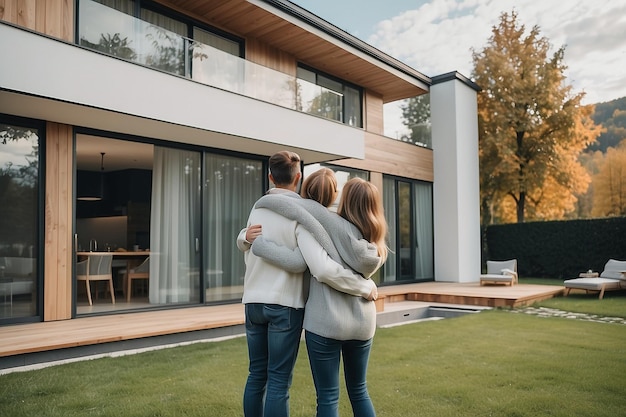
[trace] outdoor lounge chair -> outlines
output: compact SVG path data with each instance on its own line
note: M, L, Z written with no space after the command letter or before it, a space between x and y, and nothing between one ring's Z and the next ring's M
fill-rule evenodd
M480 284L481 286L487 283L498 284L506 284L511 286L518 283L517 262L516 258L511 260L501 261L487 261L487 274L480 275Z
M568 295L571 289L583 289L588 293L591 291L599 291L599 299L602 299L605 291L613 290L626 289L626 261L622 261L613 259L609 259L599 277L585 277L566 280L564 281L565 291L565 296Z

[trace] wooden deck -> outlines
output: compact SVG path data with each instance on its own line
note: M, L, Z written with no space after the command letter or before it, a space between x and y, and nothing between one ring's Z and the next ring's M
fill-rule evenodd
M243 305L236 303L226 305L197 307L77 318L70 320L24 324L0 327L0 370L3 359L30 354L133 340L227 328L239 333L243 332L244 314ZM385 305L398 301L418 301L496 307L518 307L562 294L565 287L540 285L492 286L481 286L477 283L449 283L429 282L379 288L379 311L383 310Z
M510 286L506 285L488 285L480 286L479 282L471 283L427 282L395 286L379 287L379 297L385 303L399 301L418 301L493 307L520 307L563 294L565 288L561 286L522 284Z

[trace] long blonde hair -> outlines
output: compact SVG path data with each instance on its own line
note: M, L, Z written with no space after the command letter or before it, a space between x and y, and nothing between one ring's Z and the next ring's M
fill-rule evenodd
M334 202L337 197L337 182L334 171L328 168L322 168L307 176L304 181L301 188L300 195L304 198L311 199L327 207L328 207Z
M379 255L386 261L388 250L386 243L387 230L388 226L385 218L381 195L375 185L360 178L352 178L344 185L337 213L355 225L361 232L364 238L377 245Z

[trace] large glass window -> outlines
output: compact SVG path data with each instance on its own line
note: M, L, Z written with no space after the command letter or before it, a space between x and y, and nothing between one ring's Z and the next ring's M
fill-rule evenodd
M267 186L266 167L262 161L214 154L197 149L187 149L108 137L81 131L76 134L76 248L76 305L78 315L94 313L153 308L174 305L208 303L240 299L243 293L244 259L236 245L236 236L245 224L252 206ZM101 257L111 256L111 265L104 264L105 270L88 285L85 261L102 263Z
M390 255L383 269L383 282L410 281L430 280L434 278L434 271L432 197L432 183L405 180L386 176L383 180L383 199L389 227L389 237Z
M241 45L237 42L199 28L194 26L193 31L194 42L192 45L192 78L197 81L214 86L236 92L244 92L244 61L239 59L240 53Z
M0 118L0 322L9 322L38 315L37 291L39 279L38 259L39 239L40 149L41 130L32 124Z
M334 120L357 127L362 127L362 95L361 90L342 81L318 72L314 69L297 66L297 89L296 108L301 111Z
M77 180L76 211L76 302L78 314L200 302L201 222L201 152L192 150L175 148L93 135L80 132L76 138L76 176ZM110 255L113 260L97 273L101 278L90 278L89 267L84 262L101 262L102 255Z
M130 0L81 0L79 4L78 37L81 45L115 56L175 74L205 81L202 77L207 75L207 69L212 70L216 69L207 67L206 62L221 64L225 62L238 62L232 58L240 57L241 51L241 42L195 27L192 22L181 20L144 6L137 7L138 2ZM229 67L224 66L217 72L233 77ZM192 65L199 68L192 76ZM195 37L193 41L187 37L191 34ZM234 73L235 78L241 74Z

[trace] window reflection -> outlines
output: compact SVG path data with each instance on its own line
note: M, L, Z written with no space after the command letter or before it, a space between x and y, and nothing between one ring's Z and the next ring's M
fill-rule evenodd
M37 289L38 275L37 266L39 169L39 130L28 127L0 123L0 320L34 316L37 312Z

